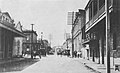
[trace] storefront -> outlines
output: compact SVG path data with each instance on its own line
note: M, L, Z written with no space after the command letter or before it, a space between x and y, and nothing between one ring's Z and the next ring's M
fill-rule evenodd
M3 24L0 24L1 25L4 26L4 27L0 27L0 59L9 59L9 58L12 58L12 54L13 54L13 41L14 41L14 37L25 36L20 32L13 28L9 28L10 27L4 26ZM6 27L4 28L4 27Z

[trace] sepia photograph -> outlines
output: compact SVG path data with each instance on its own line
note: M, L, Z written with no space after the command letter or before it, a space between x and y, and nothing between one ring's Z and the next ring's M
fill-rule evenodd
M0 73L120 73L120 0L0 0Z

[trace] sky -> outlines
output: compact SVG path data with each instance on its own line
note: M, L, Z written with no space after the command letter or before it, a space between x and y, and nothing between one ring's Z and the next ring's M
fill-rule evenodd
M52 46L61 45L62 45L65 40L64 36L65 32L67 33L71 33L71 27L72 29L71 25L67 25L67 18L68 12L70 12L75 11L75 12L79 10L77 9L84 9L89 0L0 0L0 8L2 12L8 12L12 18L13 19L14 19L16 24L20 21L24 29L32 30L31 29L31 24L36 24L33 27L33 29L37 32L38 36L39 39L41 35L41 32L43 32L43 39L46 39L50 41L50 34L51 36L51 42Z

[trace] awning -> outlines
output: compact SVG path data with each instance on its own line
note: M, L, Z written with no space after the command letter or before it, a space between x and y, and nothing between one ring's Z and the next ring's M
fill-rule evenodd
M1 23L0 22L0 27L1 27L10 31L15 32L13 33L18 34L15 36L25 37L25 35L24 34L13 27L8 26Z

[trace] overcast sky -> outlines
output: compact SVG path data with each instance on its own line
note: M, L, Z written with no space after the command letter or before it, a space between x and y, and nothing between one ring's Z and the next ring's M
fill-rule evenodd
M51 33L52 37L52 45L61 45L63 43L64 39L64 34L65 32L69 32L70 34L71 26L69 25L67 25L67 13L71 11L78 11L78 9L84 9L89 0L0 0L0 8L2 12L9 12L10 15L15 21L16 24L19 20L25 29L30 29L31 31L31 25L29 24L35 24L34 26L34 30L37 31L38 37L39 39L41 35L40 33L43 32L43 37L48 40L49 40L49 36Z

